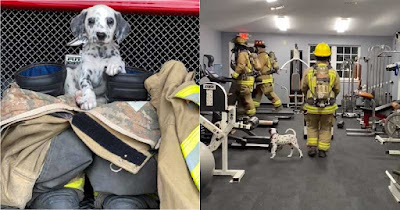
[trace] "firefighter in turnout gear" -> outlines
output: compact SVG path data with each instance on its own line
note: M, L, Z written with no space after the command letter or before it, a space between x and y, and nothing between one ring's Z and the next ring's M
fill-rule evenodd
M307 137L308 155L313 158L317 153L317 147L318 149L318 156L323 158L326 157L326 153L329 149L332 135L331 130L334 123L334 114L338 107L336 103L336 98L340 91L340 79L338 74L329 64L331 53L329 45L325 43L320 43L316 46L314 54L316 56L317 64L305 71L302 80L302 91L306 99L306 103L304 104L305 116L307 128Z
M253 65L258 65L257 57L256 53L250 54L247 44L247 40L239 36L238 36L232 40L235 45L236 59L235 65L232 65L234 71L232 74L232 78L236 79L239 86L237 93L239 97L240 102L246 111L246 115L250 116L254 116L256 114L256 110L253 103L252 94L254 86Z
M282 109L282 104L280 98L273 91L274 82L273 79L273 73L276 73L279 69L279 68L274 52L266 53L264 41L256 40L253 45L256 47L258 55L259 68L255 70L259 71L259 76L255 79L256 83L256 88L253 94L253 98L254 104L256 108L260 106L260 103L263 95L265 95L272 103L276 110Z

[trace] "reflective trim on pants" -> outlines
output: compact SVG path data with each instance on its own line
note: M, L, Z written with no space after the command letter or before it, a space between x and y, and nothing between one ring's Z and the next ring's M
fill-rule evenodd
M282 105L280 98L279 100L277 100L271 104L275 105L274 106L274 107L278 107Z
M260 102L254 101L253 102L253 103L256 108L260 107ZM254 99L253 98L253 100L254 100Z
M307 138L307 146L317 146L318 142L318 139L316 138Z
M64 185L65 188L69 188L76 189L83 191L84 191L84 189L85 179L84 174L81 174L79 175L75 178L71 180L68 184Z
M320 150L327 151L330 147L330 143L321 142L321 140L318 144L318 149Z
M252 116L256 114L256 109L249 109L251 110L247 110L246 113L247 115Z

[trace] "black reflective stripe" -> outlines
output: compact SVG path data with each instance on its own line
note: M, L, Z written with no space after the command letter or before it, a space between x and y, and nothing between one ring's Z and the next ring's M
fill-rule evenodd
M104 148L110 152L121 157L126 160L137 165L141 165L146 158L146 156L122 141L115 136L94 120L84 113L80 113L73 116L72 124L95 141Z

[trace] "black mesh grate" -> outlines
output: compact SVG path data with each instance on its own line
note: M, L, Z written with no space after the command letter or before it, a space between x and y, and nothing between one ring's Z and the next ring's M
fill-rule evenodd
M29 10L10 10L6 9L1 11L1 90L3 91L13 79L13 75L15 71L24 66L32 63L49 61L54 62L63 63L66 54L78 54L81 47L67 47L66 44L74 38L69 28L71 19L76 16L78 12L31 11ZM142 68L148 71L157 72L163 63L172 59L182 61L188 70L198 72L199 66L199 17L185 16L172 16L125 14L124 17L131 25L132 30L128 37L120 44L120 49L121 55L127 66ZM195 79L198 81L198 74Z

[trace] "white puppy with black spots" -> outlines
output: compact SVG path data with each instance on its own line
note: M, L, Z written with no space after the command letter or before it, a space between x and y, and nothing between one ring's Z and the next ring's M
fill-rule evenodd
M130 33L130 25L123 18L120 13L105 5L97 5L84 10L71 21L71 28L72 32L77 39L82 40L84 44L81 54L81 64L74 69L67 68L67 75L64 87L66 94L71 94L75 95L76 101L81 109L88 110L97 106L97 102L105 102L104 96L106 89L105 79L103 74L104 72L108 75L113 76L119 73L125 73L125 63L121 58L118 45L114 40L114 35L118 44Z
M299 147L298 142L296 136L296 132L292 129L290 128L285 131L285 133L289 133L287 132L292 130L293 134L280 135L278 134L276 129L275 128L271 128L269 131L271 136L271 140L270 145L271 143L272 147L271 151L272 155L270 158L273 159L276 155L276 151L278 146L281 145L290 145L291 147L291 151L289 155L287 157L292 158L294 146L299 152L299 157L302 158L303 156L301 149Z

